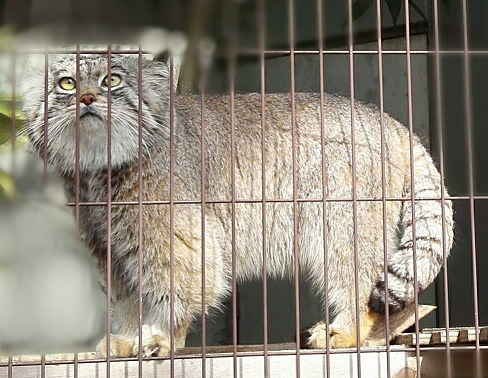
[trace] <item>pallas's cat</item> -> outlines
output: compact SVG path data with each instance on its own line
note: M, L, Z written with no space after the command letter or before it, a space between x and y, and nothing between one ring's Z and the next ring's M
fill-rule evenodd
M453 214L451 201L441 201L441 178L428 152L414 135L411 157L409 130L385 113L383 172L380 117L378 108L355 101L354 146L352 142L350 99L325 94L322 123L319 94L297 93L295 97L295 117L292 129L292 98L290 94L266 94L264 116L261 111L261 94L235 94L233 124L230 95L205 95L203 106L199 95L175 95L171 102L169 67L143 56L141 65L137 55L111 55L111 74L109 78L107 54L81 54L78 82L75 55L50 56L46 99L43 69L30 78L23 103L31 143L42 157L46 148L49 164L63 176L69 200L75 201L78 165L79 169L79 201L102 204L79 206L80 228L107 282L107 245L110 241L112 320L111 355L126 356L138 354L138 305L139 283L142 287L143 355L164 355L169 353L171 303L173 299L175 347L183 347L188 327L202 312L202 234L204 230L205 308L219 307L231 289L233 257L238 281L262 276L264 254L270 277L293 277L296 254L300 271L322 296L325 292L324 275L326 270L328 299L336 314L329 328L331 347L347 347L357 345L357 328L363 342L378 314L385 312L385 262L387 266L388 300L390 311L398 311L414 299L414 244L418 287L422 291L433 281L453 243ZM316 348L326 347L326 328L323 321L310 329L309 346ZM111 218L107 222L109 83L111 88L110 124ZM142 282L138 282L138 251L142 252ZM384 254L383 216L386 220L387 258ZM262 132L265 139L264 178L262 167ZM357 293L355 278L355 250L358 263ZM142 68L142 92L138 88L140 64ZM383 213L382 190L389 199ZM141 210L142 240L139 236L139 211ZM173 296L171 292L171 263L174 277ZM234 128L234 150L231 143L231 124ZM356 302L359 307L359 328L356 317ZM98 346L103 355L105 341ZM76 115L77 103L79 107L79 125ZM263 213L263 193L267 196ZM263 218L267 223L263 234Z

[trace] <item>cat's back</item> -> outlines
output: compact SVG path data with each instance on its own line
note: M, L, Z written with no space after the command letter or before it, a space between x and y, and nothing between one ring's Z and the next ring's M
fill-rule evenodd
M264 138L265 182L268 196L276 198L291 198L293 194L293 161L297 175L298 196L306 198L320 198L322 194L322 184L321 180L322 164L326 165L330 195L349 197L351 188L352 144L353 136L355 140L354 156L358 181L358 194L368 196L381 195L381 184L382 138L384 142L385 162L393 179L403 182L408 159L408 130L385 112L381 127L379 110L374 106L355 101L354 114L354 128L351 127L351 100L345 97L325 94L322 102L318 93L296 93L293 98L290 93L265 94L264 98L258 93L229 95L185 95L177 97L179 132L185 135L184 141L193 140L183 151L193 150L195 155L200 155L200 138L203 127L205 138L207 184L210 190L209 195L215 199L228 199L231 195L232 182L231 165L235 166L235 197L240 198L259 199L262 195L263 138ZM233 148L235 159L230 159Z

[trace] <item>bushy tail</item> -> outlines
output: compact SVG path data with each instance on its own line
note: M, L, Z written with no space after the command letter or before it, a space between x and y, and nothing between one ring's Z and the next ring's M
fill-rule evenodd
M414 183L415 199L414 204L415 222L412 222L412 201L403 201L401 216L398 225L398 244L395 250L389 252L388 263L388 303L390 312L397 312L414 300L414 255L413 240L415 236L415 244L417 281L420 292L429 286L440 271L443 260L443 242L447 254L450 250L453 242L453 217L452 202L444 200L444 217L442 213L442 203L428 198L441 198L441 178L430 156L419 142L414 147ZM369 308L378 313L385 313L385 281L383 271L371 293ZM411 197L410 172L408 172L405 189L405 197Z

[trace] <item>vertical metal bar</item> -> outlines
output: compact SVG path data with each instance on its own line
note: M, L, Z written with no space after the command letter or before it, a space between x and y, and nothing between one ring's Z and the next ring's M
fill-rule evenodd
M419 291L418 286L417 256L416 247L416 223L415 200L415 183L414 160L413 142L414 138L413 123L412 82L411 55L410 26L409 0L405 0L404 4L405 10L406 34L406 50L407 72L407 89L408 111L409 146L410 162L411 197L410 198L412 209L412 243L413 255L414 287L415 319L415 326L416 340L419 340L419 334L418 295ZM420 378L420 343L417 342L415 346L416 354L416 365L418 374Z
M8 359L7 377L8 378L12 378L13 376L13 361L11 356L9 356Z
M268 326L267 269L267 224L266 209L267 205L266 196L266 119L265 108L266 100L265 89L266 85L265 80L265 57L264 53L266 44L265 27L265 0L259 0L257 12L258 23L258 40L260 59L260 83L261 105L261 140L262 168L261 172L262 176L262 200L261 204L262 210L262 244L263 264L262 269L263 291L263 349L264 377L269 378L268 337Z
M232 245L232 292L233 326L233 365L234 377L237 378L238 373L237 366L237 319L237 293L236 270L236 253L235 249L236 245L236 209L235 186L235 109L235 87L234 89L235 61L231 70L231 89L230 93L231 99L231 188L231 207L232 229L231 243Z
M143 158L143 153L142 149L143 143L143 125L142 121L143 103L143 80L142 49L139 45L138 60L138 143L138 245L138 302L138 352L138 377L142 378L142 335L143 313L143 289L142 285L143 273L143 191L143 168L142 164Z
M465 90L466 124L466 134L468 153L469 197L470 211L471 239L472 266L473 282L474 317L476 337L475 341L476 355L476 367L477 377L481 377L482 369L480 352L479 329L479 319L477 275L477 262L476 239L475 213L474 198L474 177L473 158L474 160L472 133L471 94L469 58L468 30L467 13L467 1L463 0L462 5L463 35L463 40L464 86Z
M41 357L41 366L40 373L41 378L45 378L46 376L46 363L45 356L44 353Z
M47 48L45 51L45 65L44 88L44 123L43 127L44 131L43 138L43 161L44 165L43 170L43 179L44 185L47 181L47 170L48 158L47 160L48 152L48 118L48 107L49 69L49 52ZM41 355L41 378L45 378L45 355Z
M230 41L229 70L230 101L231 123L230 137L231 141L231 218L232 222L231 229L232 271L232 317L233 339L233 374L234 378L238 377L237 354L237 302L236 260L236 214L235 181L235 169L236 165L235 158L235 81L236 59L236 23L235 6L232 2L229 6Z
M107 57L107 83L108 87L107 100L107 270L106 268L107 276L107 334L106 338L107 344L107 357L106 374L107 378L110 378L110 362L111 358L110 353L111 312L111 274L112 263L111 259L112 255L111 244L111 234L112 226L111 222L112 214L112 169L111 164L112 158L111 145L112 147L111 130L112 125L111 102L112 97L111 88L111 74L112 52L112 46L108 44Z
M206 78L204 73L205 69L202 63L201 68L202 75L201 86L201 101L200 105L201 117L201 177L201 236L202 240L201 243L202 253L201 257L202 271L202 289L201 293L202 297L202 333L201 337L202 343L202 378L206 378L206 296L206 270L205 229L206 225L205 220L206 195L206 191L205 144L205 90ZM199 60L203 63L204 59L201 55Z
M171 52L169 61L170 65L170 347L170 362L171 368L170 370L171 378L174 378L175 372L175 362L174 358L175 350L175 303L175 284L174 280L175 276L174 267L174 205L174 180L175 140L174 135L175 131L174 124L174 71L173 56Z
M379 92L380 124L381 142L381 156L382 198L382 213L383 243L384 259L383 261L385 289L385 293L389 293L388 288L388 237L386 194L386 164L385 141L384 118L384 92L383 69L382 29L381 16L381 0L376 0L376 14L377 38L378 60ZM387 377L391 377L391 363L390 332L389 301L389 296L385 294L385 306L386 346L386 365Z
M47 156L48 150L47 146L48 142L48 124L49 120L48 115L48 105L49 83L49 53L47 49L45 51L45 65L44 88L44 113L43 136L43 161L44 165L43 169L44 179L44 184L47 179L47 170L48 160Z
M12 54L12 71L11 69L12 77L12 93L11 91L12 101L11 105L12 109L11 118L12 122L11 127L12 154L12 173L15 174L15 155L16 133L16 72L16 55L14 51ZM7 372L8 378L12 378L13 370L13 361L11 355L8 358L8 365ZM44 144L44 149L46 149L46 144ZM47 104L47 97L46 102ZM47 73L47 67L46 70Z
M75 104L76 102L75 113L75 217L77 226L79 226L80 218L80 83L81 79L80 66L80 47L81 46L77 45L76 50L75 62L76 78L76 85L75 89L76 93L76 97Z
M326 374L327 378L331 377L330 368L330 347L329 320L328 275L328 238L327 215L327 208L328 186L326 158L325 145L325 123L324 106L325 94L324 71L324 56L323 52L324 48L323 39L323 9L322 0L317 0L318 26L319 58L319 72L320 104L321 141L322 166L323 218L324 258L324 309L326 333Z
M295 327L296 349L296 377L300 378L300 304L299 281L299 274L300 270L299 259L298 208L298 193L297 170L297 146L296 123L295 85L295 58L294 47L295 43L294 4L294 0L288 0L288 21L290 53L290 61L291 117L292 149L292 163L293 185L293 213L294 235L294 271L295 301Z
M13 51L11 56L12 60L12 67L11 71L12 79L12 91L11 96L12 94L11 106L12 110L11 115L11 136L10 136L12 143L12 155L15 154L15 145L17 133L16 113L17 103L17 93L16 89L17 81L17 74L16 67L17 55L15 51ZM14 161L15 160L12 156L12 164L15 164ZM44 142L44 150L46 150L46 145ZM15 172L14 167L12 167L12 172ZM45 102L47 105L47 97ZM45 132L44 137L45 139ZM47 67L46 70L47 73Z
M356 181L356 171L355 126L355 108L354 73L354 57L353 34L353 13L352 0L348 0L349 40L348 38L349 50L350 86L351 126L351 148L352 170L352 195L353 217L354 260L355 270L355 296L356 318L356 332L357 354L357 372L358 378L361 378L361 359L360 340L361 342L360 327L359 296L359 271L358 266L359 262L358 255L358 243L357 220L357 204Z
M80 47L78 43L76 46L75 67L76 72L75 76L76 82L75 91L76 95L75 102L75 200L75 218L77 227L79 228L80 216L80 129L79 125L80 117L80 84L81 79L80 66ZM74 358L74 378L78 378L78 353L75 353Z
M451 350L449 336L450 332L448 278L447 253L445 236L446 234L445 225L446 221L445 214L445 198L444 167L443 125L442 106L441 70L440 63L439 21L438 0L434 0L433 4L434 22L435 65L436 106L437 120L437 136L439 147L439 166L441 178L442 233L443 266L444 274L444 294L446 341L446 352L447 378L452 378L452 373Z

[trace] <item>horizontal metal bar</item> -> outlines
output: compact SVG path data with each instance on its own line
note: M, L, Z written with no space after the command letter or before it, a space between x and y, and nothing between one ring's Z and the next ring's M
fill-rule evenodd
M425 55L436 54L436 51L424 50L412 50L408 52L405 50L382 50L381 52L377 50L351 50L353 51L345 50L325 50L321 52L318 50L312 49L310 50L294 50L293 54L309 54L340 55L347 55L351 54L358 55L404 55L408 54L417 55ZM254 56L258 57L262 53L257 49L248 48L250 49L240 49L236 54L244 56ZM281 50L265 50L264 55L289 55L291 51L285 49ZM437 53L448 55L464 55L466 52L459 50L442 50ZM488 50L473 50L466 53L478 55L481 54L488 54ZM225 56L225 52L221 54Z
M20 49L5 49L1 52L4 54L40 54L44 55L46 54L50 55L71 54L76 55L77 53L89 55L94 53L94 55L99 54L108 55L109 53L108 49L102 49L98 50L94 49L89 49L85 50L81 49L77 52L77 50L69 49L41 49L37 50L31 49L26 50ZM139 55L139 49L118 50L113 49L110 53L111 55L116 54L128 54ZM142 54L151 54L147 51L143 51Z
M391 346L389 352L394 353L415 352L417 348L406 346ZM277 355L284 356L288 355L292 356L296 355L295 349L285 350L267 350L269 356ZM327 351L320 349L300 349L300 355L325 355ZM329 354L353 354L357 353L357 348L346 348L342 349L330 349ZM450 351L457 351L476 350L476 345L450 345ZM233 351L223 352L206 353L206 358L233 357ZM361 353L375 353L382 352L386 353L386 347L361 347ZM252 356L264 356L264 350L262 351L237 351L237 357ZM445 351L447 346L420 346L420 351L426 353L433 351ZM201 357L201 353L193 353L189 354L175 354L174 359L189 359ZM64 365L73 364L74 360L71 359L66 361L60 360L51 361L46 359L45 365ZM82 359L78 360L78 364L101 363L106 362L106 359ZM40 366L42 362L13 362L11 366ZM111 358L111 362L120 362L139 361L139 357L133 357L129 358ZM143 358L143 361L170 360L169 356L163 357L151 357ZM488 350L488 345L480 345L479 350ZM0 368L4 367L8 367L8 363L1 363Z
M325 200L321 198L298 198L297 201L301 203L335 202L352 202L352 198L326 198ZM149 200L147 201L142 201L142 205L170 205L170 200ZM135 201L112 201L110 205L117 206L124 206L139 205L139 202ZM202 200L175 200L173 203L178 205L191 204L197 205L202 203ZM79 202L79 206L106 206L108 202L102 201L98 202ZM262 203L262 199L236 199L234 203L239 203L243 204L248 203ZM232 200L215 200L205 199L205 204L231 204ZM266 198L266 202L275 203L293 203L293 199L272 199ZM446 196L443 200L469 200L470 196ZM382 202L383 198L357 198L357 201L362 202ZM391 202L394 201L411 201L411 198L401 197L390 197L385 200ZM442 197L430 197L428 198L417 198L416 201L441 201ZM488 195L482 195L480 196L472 196L476 200L488 200ZM66 206L75 206L75 203L69 202Z
M351 54L360 55L407 55L407 50L382 50L381 52L377 50L324 50L322 51L314 49L293 50L294 54L302 55L307 54L340 55L347 55ZM458 50L411 50L408 54L419 55L431 55L435 54L456 55L472 54L473 55L488 55L488 50L470 50L466 51ZM262 51L257 48L241 48L234 53L240 56L255 56L259 58L261 54L270 55L288 55L292 52L287 49L266 50ZM67 49L67 50L58 49L52 50L9 50L7 49L2 51L3 54L50 54L54 55L65 54L76 54L76 50ZM97 54L108 55L108 50L91 50L80 50L80 54L90 55L91 54ZM137 55L140 50L112 50L111 54L128 54ZM218 52L217 55L222 56L227 56L227 52ZM149 54L152 52L143 51L143 54Z

